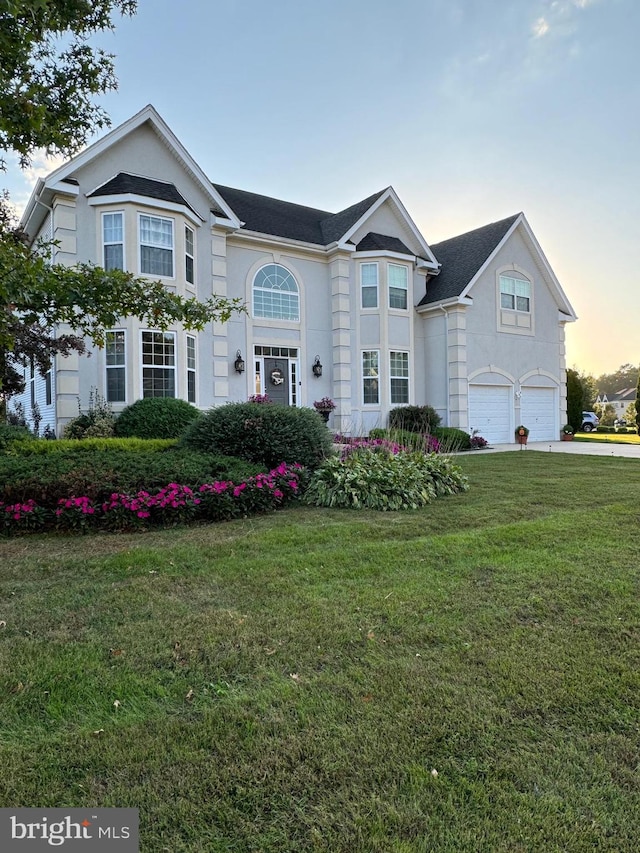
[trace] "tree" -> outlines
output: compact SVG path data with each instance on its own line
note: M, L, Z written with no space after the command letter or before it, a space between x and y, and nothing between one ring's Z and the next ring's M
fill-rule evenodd
M0 389L6 397L24 390L24 380L16 365L34 364L44 375L54 354L68 355L72 351L85 352L85 337L100 347L104 342L105 329L113 327L121 316L134 316L154 328L164 329L175 323L182 323L188 329L201 329L210 321L226 322L234 311L242 310L242 302L215 296L204 302L183 298L167 290L161 282L138 278L120 270L106 270L89 264L80 264L72 267L48 262L47 244L32 245L23 233L13 227L7 206L0 199ZM60 335L54 329L62 323L70 330Z
M24 390L24 379L16 366L32 364L45 374L53 355L86 351L85 337L100 347L104 341L104 332L123 316L133 316L159 330L180 322L188 329L201 329L210 321L225 322L235 310L241 310L241 302L216 296L203 303L168 292L160 282L151 282L117 270L108 271L86 264L70 267L48 263L48 246L34 246L15 225L6 194L0 194L0 388L3 398ZM112 15L118 11L124 15L135 14L137 0L0 0L0 150L16 152L24 168L37 148L69 156L79 150L92 132L110 124L107 114L94 101L95 96L117 88L112 55L89 46L87 38L99 31L113 28ZM62 334L56 326L67 324Z
M640 371L639 367L629 363L621 365L615 373L599 375L596 383L599 395L605 395L609 398L613 397L616 393L622 390L634 387L638 380Z
M583 421L582 412L593 410L595 394L595 381L592 376L580 373L573 369L567 369L567 419L576 432L581 429Z
M137 7L137 0L0 0L0 149L17 152L22 167L27 166L34 151L42 147L47 153L58 152L68 156L76 152L94 131L109 125L109 118L102 108L93 101L96 96L117 88L112 55L90 46L87 41L95 32L113 29L112 15L118 11L123 15L133 15Z
M576 370L571 369L567 369L567 420L576 432L580 430L582 425L582 412L584 409L584 387L579 374Z

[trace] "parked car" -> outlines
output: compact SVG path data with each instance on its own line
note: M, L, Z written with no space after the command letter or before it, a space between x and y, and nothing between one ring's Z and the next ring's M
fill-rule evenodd
M582 422L581 431L585 432L589 432L593 431L597 429L599 423L599 419L594 412L582 412Z

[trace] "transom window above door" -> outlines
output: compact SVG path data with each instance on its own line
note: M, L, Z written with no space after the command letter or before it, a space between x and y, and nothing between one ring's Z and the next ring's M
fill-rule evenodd
M253 316L269 319L279 319L293 321L299 321L300 317L299 294L299 287L293 275L283 266L279 264L267 264L258 271L253 282Z

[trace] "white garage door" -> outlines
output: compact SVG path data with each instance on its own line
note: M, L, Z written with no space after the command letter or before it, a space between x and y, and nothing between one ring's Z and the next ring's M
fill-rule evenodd
M556 398L556 390L552 388L530 388L524 387L522 391L521 400L521 421L529 430L529 441L539 441L558 440L560 426L557 421L558 416Z
M475 430L491 444L513 442L513 437L511 433L511 391L510 386L469 385L469 423L471 431Z

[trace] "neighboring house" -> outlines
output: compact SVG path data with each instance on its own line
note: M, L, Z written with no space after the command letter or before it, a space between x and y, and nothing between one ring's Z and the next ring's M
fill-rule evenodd
M615 420L624 418L628 406L636 400L636 387L631 388L621 389L613 394L610 399L604 394L596 398L596 403L603 406L610 405L613 407Z
M515 425L524 422L530 429L530 440L557 439L566 415L564 325L577 319L522 213L430 247L391 186L335 214L211 183L151 105L38 183L23 216L22 225L33 239L44 237L58 241L54 259L61 263L91 262L160 280L182 295L205 299L214 294L245 299L248 311L196 334L177 327L161 333L126 317L108 333L106 347L89 357L56 358L48 377L29 376L22 402L28 415L37 399L42 416L41 429L48 424L60 435L65 423L78 414L78 398L85 408L92 387L109 400L115 412L144 396L178 396L203 409L263 393L287 405L306 406L327 395L338 404L330 423L335 430L359 434L386 423L389 409L404 404L430 404L438 410L445 424L479 432L491 442L512 442Z

